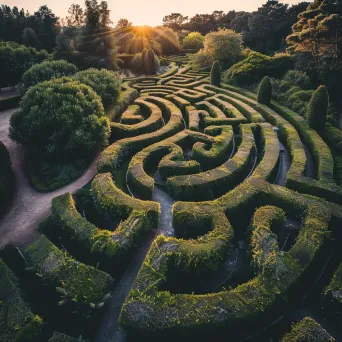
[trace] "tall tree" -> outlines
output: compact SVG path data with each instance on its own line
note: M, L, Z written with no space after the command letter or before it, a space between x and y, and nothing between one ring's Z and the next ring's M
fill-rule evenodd
M187 23L188 17L186 16L184 16L179 13L171 13L171 14L164 17L163 20L163 25L170 28L174 30L178 30L182 28L186 21Z
M79 4L72 4L68 10L68 14L70 14L66 17L67 23L67 25L70 27L74 27L74 26L78 27L82 26L85 22L85 18L83 10Z

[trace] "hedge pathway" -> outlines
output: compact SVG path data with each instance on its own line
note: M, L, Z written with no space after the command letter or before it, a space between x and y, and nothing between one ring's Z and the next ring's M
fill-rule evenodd
M339 247L342 222L342 189L335 183L333 158L329 148L319 135L309 127L303 117L274 101L268 106L258 103L256 95L243 89L223 84L219 87L211 85L209 73L193 71L188 64L189 56L173 56L165 59L171 66L163 75L125 78L119 103L111 115L111 143L84 176L71 185L51 194L38 194L31 189L22 171L23 150L6 138L10 111L1 114L1 137L9 148L18 180L17 193L11 210L1 224L3 244L19 245L34 240L18 249L26 260L18 256L21 272L15 271L20 280L25 269L32 272L34 291L44 290L49 300L48 315L42 309L38 311L51 329L100 341L164 341L252 340L280 340L290 332L292 324L308 316L316 320L304 319L291 334L295 334L303 328L308 335L318 332L327 338L341 339L342 279L342 253ZM39 237L34 238L38 223L50 214Z

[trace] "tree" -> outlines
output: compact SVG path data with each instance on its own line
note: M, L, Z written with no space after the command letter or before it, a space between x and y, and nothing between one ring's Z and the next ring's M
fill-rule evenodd
M70 27L74 27L74 26L78 27L82 26L85 22L85 16L83 10L80 5L76 4L72 4L68 10L68 14L70 14L66 17L67 23L67 25Z
M261 82L259 86L257 97L257 102L261 104L268 105L270 104L272 97L272 84L270 78L267 76L265 76Z
M329 96L327 88L324 86L320 86L313 94L308 107L307 114L307 121L310 127L320 133L324 133L327 115L329 104Z
M119 73L103 69L102 70L92 69L81 71L75 74L72 79L76 80L91 87L101 98L105 109L107 109L116 103L120 93L121 85L121 81Z
M59 79L40 83L28 90L22 100L18 111L12 115L10 123L10 135L12 139L26 146L31 152L44 158L56 161L71 161L77 158L87 158L101 146L107 143L110 131L109 123L104 111L101 99L90 87L69 79Z
M184 38L183 43L183 48L186 49L194 49L198 50L202 48L203 48L204 39L205 39L203 35L201 33L197 32L191 32Z
M152 49L149 49L145 55L144 58L144 68L146 73L150 75L153 74L155 74L158 67L158 63L157 58L159 57L155 56L155 55Z
M163 20L163 25L170 28L174 30L180 30L184 24L188 19L188 17L186 16L184 16L179 13L171 13L171 14L164 17Z
M41 63L35 65L25 72L22 78L22 89L23 94L31 87L39 83L50 80L54 78L59 78L65 76L70 76L74 74L78 71L76 66L64 60L58 60L56 61L45 61Z
M1 140L0 142L0 198L0 213L1 215L8 204L9 204L13 193L15 180L10 158L10 156L5 146Z
M132 27L132 23L131 22L130 23L128 19L124 18L120 18L116 26L116 28L120 29L130 27Z
M34 30L30 28L25 28L24 30L21 38L22 42L24 45L33 47L37 49L41 49L42 48L42 44L37 37L37 36Z
M231 30L223 29L218 30L220 31L210 33L205 36L204 44L204 48L197 53L193 58L193 64L195 68L202 68L210 65L216 60L220 62L220 64L226 67L231 65L237 62L240 58L242 54L243 40L242 35Z
M211 86L212 85L219 87L221 86L221 70L220 63L216 60L213 64L211 70L210 78L211 82Z
M86 6L85 13L85 23L91 27L96 27L99 25L100 21L100 8L98 3L97 0L86 0L85 3L85 8Z

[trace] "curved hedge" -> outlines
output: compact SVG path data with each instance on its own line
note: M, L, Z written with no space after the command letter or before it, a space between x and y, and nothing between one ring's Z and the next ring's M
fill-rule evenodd
M11 200L14 190L14 184L15 180L10 158L10 156L4 144L0 140L0 216L9 204Z

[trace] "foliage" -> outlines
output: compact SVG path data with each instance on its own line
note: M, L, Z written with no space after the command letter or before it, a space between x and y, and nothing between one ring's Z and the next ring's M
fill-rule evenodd
M293 60L291 56L286 54L279 54L272 57L267 56L256 52L251 52L246 59L234 65L228 70L224 73L223 77L224 83L228 83L237 85L241 85L252 84L261 81L264 76L275 77L280 77L293 67Z
M27 47L11 42L0 42L0 69L1 75L0 84L0 88L11 86L16 86L20 81L24 73L33 65L47 59L49 57L48 53L44 50L38 51L31 47Z
M154 53L152 49L149 49L147 52L143 61L144 65L144 70L148 75L155 74L159 66L159 60L157 56Z
M109 131L109 124L104 112L100 97L89 87L76 81L68 79L59 79L41 83L29 89L26 93L20 105L20 109L11 117L10 132L12 139L23 144L32 152L41 154L54 160L70 160L85 157L107 142Z
M305 318L293 326L290 332L283 337L281 341L284 342L300 342L302 341L319 342L323 341L328 342L332 342L336 340L326 332L327 331L320 326L316 321L309 317L305 317Z
M220 29L219 31L210 33L205 36L204 44L204 48L194 55L192 63L196 69L205 67L210 65L216 60L220 62L223 66L225 68L235 63L241 59L242 55L242 48L243 40L242 35L235 32L231 30Z
M161 51L163 55L170 55L179 53L181 49L181 47L178 36L175 31L174 31L170 28L165 28L161 27L156 29L156 34L155 41L160 44L161 48Z
M219 61L216 60L213 64L211 69L210 80L210 84L215 86L220 87L221 85L221 67Z
M13 194L14 188L14 181L15 181L10 158L9 154L4 144L0 140L0 214L2 214L4 210L10 202Z
M56 61L45 61L41 63L35 65L25 72L22 78L21 86L21 90L23 94L31 87L36 85L36 84L56 78L60 78L64 76L70 76L74 74L78 71L76 66L67 62L63 60L58 60Z
M327 115L329 104L329 96L327 88L324 86L320 86L313 94L308 107L307 116L307 121L310 127L321 133L324 132Z
M45 5L41 6L34 14L25 13L24 9L19 10L15 5L12 9L6 5L0 5L0 40L9 41L21 41L26 45L45 49L50 52L51 52L56 42L56 37L59 32L59 26L57 25L58 19L52 11Z
M120 18L117 23L116 28L119 29L130 27L132 26L132 24L128 19L124 18Z
M198 50L202 48L203 48L204 40L205 38L201 33L197 32L190 32L184 39L182 43L183 50L184 49L191 49Z
M80 82L89 86L101 97L104 108L107 109L111 106L115 105L118 99L120 93L121 83L120 77L119 73L103 69L99 70L95 69L87 69L89 70L82 71L75 74L72 78Z
M262 80L259 87L258 91L257 98L258 103L268 105L270 104L272 97L272 84L270 78L267 76L265 76Z

